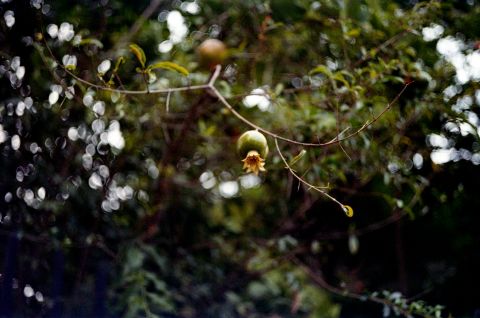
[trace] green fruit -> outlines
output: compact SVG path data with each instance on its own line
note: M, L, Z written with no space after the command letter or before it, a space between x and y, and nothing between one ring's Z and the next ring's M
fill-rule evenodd
M223 42L219 40L215 39L208 39L203 41L197 49L197 53L199 57L201 65L211 68L217 65L222 63L226 58L228 54L227 48Z
M268 154L269 149L266 138L263 134L256 130L251 130L242 134L237 141L237 151L241 158L245 158L250 151L255 151L259 154L262 159L265 159Z

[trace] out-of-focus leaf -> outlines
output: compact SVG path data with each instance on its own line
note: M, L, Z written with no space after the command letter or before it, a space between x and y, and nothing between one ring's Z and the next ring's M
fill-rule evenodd
M332 77L332 73L330 69L326 66L324 65L320 65L311 70L309 74L312 75L320 74L320 73L325 75L329 77Z
M86 39L82 39L79 43L80 47L82 45L94 45L101 49L103 48L103 43L98 40L99 39L91 38L84 38Z
M168 61L161 61L163 62L158 62L149 66L147 70L161 69L165 69L178 72L185 76L189 75L189 71L185 68L175 63Z
M142 66L142 68L145 68L146 58L145 54L142 48L136 44L130 44L129 47L130 49L134 54L135 55Z
M119 69L120 66L125 63L125 58L122 56L120 56L116 61L115 66L113 72L113 73L117 73Z
M293 158L292 158L289 164L291 166L292 166L296 163L301 159L303 158L306 153L306 151L307 150L303 149Z

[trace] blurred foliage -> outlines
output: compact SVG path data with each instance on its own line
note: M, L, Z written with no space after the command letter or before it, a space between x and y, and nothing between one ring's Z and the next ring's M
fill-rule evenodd
M297 0L205 0L194 2L170 1L60 1L2 1L0 8L0 200L3 269L0 314L25 316L234 317L374 317L398 314L429 317L472 317L480 311L477 294L480 238L477 231L480 151L478 109L480 102L478 64L480 6L475 1ZM367 129L336 145L305 148L281 141L280 148L296 173L312 184L329 187L328 193L354 210L354 218L347 218L338 205L297 181L285 167L269 137L270 154L266 162L267 174L245 176L234 145L239 135L250 128L225 108L208 89L160 94L121 94L114 89L142 91L207 84L212 72L200 66L196 48L206 38L219 38L230 50L215 86L239 113L265 129L301 142L324 142L354 132L386 109L407 83L411 83L393 106ZM470 63L471 77L461 77L458 57ZM441 41L447 39L457 58L441 54ZM440 25L442 32L429 41L424 30ZM440 162L436 158L447 151L447 160ZM92 84L73 78L67 71Z

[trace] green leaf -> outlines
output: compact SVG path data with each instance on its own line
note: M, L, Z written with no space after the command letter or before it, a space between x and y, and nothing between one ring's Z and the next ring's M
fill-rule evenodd
M298 155L297 155L293 158L291 160L289 164L291 166L292 166L296 163L306 154L306 150L304 149L302 149Z
M83 45L87 45L91 44L96 46L101 49L103 48L103 44L97 39L93 38L84 38L86 39L82 39L79 44L80 46Z
M130 44L129 48L134 54L137 58L142 66L142 68L145 68L146 58L145 54L142 48L139 46L135 44Z
M309 75L313 75L321 73L330 77L332 76L332 73L330 69L329 69L324 65L320 65L314 68L314 69L310 71Z
M341 82L342 83L348 88L350 88L350 83L344 78L343 74L339 73L341 72L337 72L333 75L333 79L334 79Z
M125 63L125 58L122 56L120 56L116 61L115 66L113 72L113 73L117 73L119 69L120 66Z
M148 68L149 70L160 69L165 69L178 72L185 76L189 75L189 71L185 68L175 63L167 61L161 61L163 62L158 62L149 66Z

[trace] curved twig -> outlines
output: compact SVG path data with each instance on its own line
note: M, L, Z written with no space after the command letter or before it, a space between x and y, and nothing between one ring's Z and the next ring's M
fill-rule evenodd
M323 189L329 188L327 187L322 187L313 185L308 182L301 177L296 174L296 173L291 167L288 163L281 151L278 144L278 141L275 137L275 145L278 153L284 163L286 167L289 171L297 180L305 185L310 189L311 188L325 196L336 203L341 207L344 212L346 210L345 205L329 194L324 190Z
M220 102L232 112L232 114L249 126L266 134L272 137L289 143L303 146L308 147L323 147L339 143L348 139L358 134L363 131L377 121L381 117L395 104L406 89L412 82L407 82L402 89L395 97L392 101L388 103L386 107L376 116L372 119L368 121L358 129L350 134L342 138L338 135L330 141L321 143L314 143L302 142L287 138L270 131L259 126L250 121L243 116L237 111L233 107L226 99L213 85L213 82L209 87L214 94L216 95ZM217 69L219 67L217 64Z

